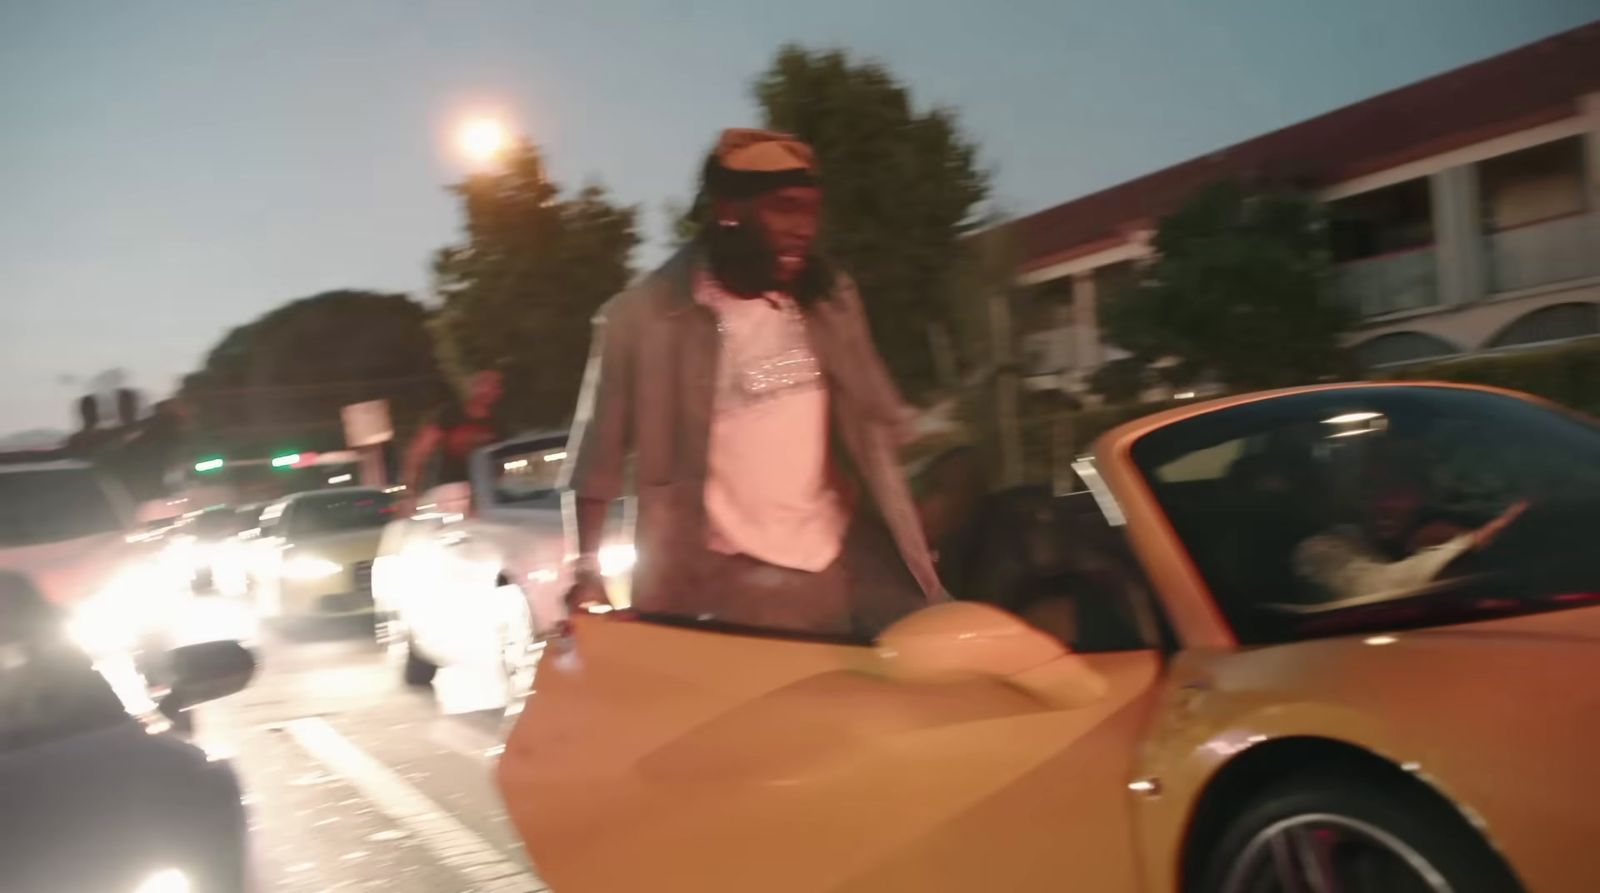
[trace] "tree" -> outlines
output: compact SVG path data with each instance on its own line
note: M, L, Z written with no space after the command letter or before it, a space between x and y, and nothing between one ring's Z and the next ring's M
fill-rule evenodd
M465 241L439 250L433 263L437 290L443 302L433 327L447 370L458 376L478 369L495 368L505 372L507 392L503 408L509 423L519 427L565 426L574 408L587 355L591 318L600 305L630 281L629 255L637 242L634 209L612 205L601 186L586 186L568 198L548 177L540 153L525 141L514 149L497 172L473 176L452 188L462 201L465 220Z
M407 430L447 392L434 357L424 308L404 295L356 291L334 291L291 302L229 332L209 353L202 368L185 379L180 395L193 412L198 450L232 456L261 457L281 449L326 450L344 447L340 409L347 404L378 399L388 399L396 429Z
M908 92L880 64L855 62L839 51L814 52L792 45L784 47L753 88L768 127L795 133L816 148L826 192L824 231L827 251L859 282L878 347L904 389L915 394L939 383L933 346L947 336L952 306L958 298L956 269L964 235L976 225L975 210L988 194L987 176L976 168L977 148L960 133L954 113L945 109L915 112Z
M1153 244L1157 257L1133 289L1105 300L1101 312L1109 340L1147 362L1173 357L1184 374L1209 376L1235 388L1250 389L1299 384L1345 370L1339 336L1351 319L1329 290L1331 269L1322 212L1310 197L1288 192L1251 193L1237 183L1225 182L1201 190L1177 211L1161 220Z

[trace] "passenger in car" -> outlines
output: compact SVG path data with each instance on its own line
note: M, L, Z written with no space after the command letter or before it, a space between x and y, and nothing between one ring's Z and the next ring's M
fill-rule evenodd
M1293 560L1298 575L1320 587L1325 597L1336 600L1405 595L1435 580L1448 565L1469 551L1483 548L1526 509L1527 502L1514 503L1496 518L1473 531L1446 520L1427 517L1428 498L1420 469L1379 454L1365 466L1358 491L1360 517L1356 523L1341 525L1307 539L1296 548Z

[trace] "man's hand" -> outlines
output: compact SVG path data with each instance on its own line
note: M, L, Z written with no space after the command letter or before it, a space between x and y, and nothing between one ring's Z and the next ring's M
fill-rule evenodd
M573 584L566 593L565 600L569 613L582 612L593 606L610 605L603 579L597 572L578 571Z
M1485 524L1472 533L1473 541L1471 546L1475 549L1481 549L1490 545L1499 534L1519 517L1528 509L1530 504L1528 500L1519 500L1510 506L1496 518Z

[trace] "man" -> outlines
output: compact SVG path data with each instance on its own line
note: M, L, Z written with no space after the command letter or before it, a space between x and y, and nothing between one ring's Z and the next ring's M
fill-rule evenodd
M564 475L578 555L568 603L574 607L606 600L596 562L609 502L623 496L628 465L638 501L633 604L644 611L796 632L867 634L943 594L895 448L910 430L910 416L873 345L857 292L848 277L831 269L816 251L822 196L813 150L788 134L734 128L723 133L703 169L696 239L665 266L607 303L598 315Z
M106 444L110 437L110 432L100 427L100 410L98 398L93 395L85 395L79 399L77 405L80 418L80 428L66 439L64 446L67 451L82 458L91 459Z
M1419 467L1380 449L1369 457L1359 485L1363 517L1358 524L1338 527L1307 539L1296 548L1293 557L1294 570L1336 601L1402 596L1434 581L1440 572L1463 554L1485 548L1529 506L1526 501L1517 501L1492 520L1472 531L1450 519L1428 518L1424 512L1428 502Z
M496 410L503 393L503 375L497 370L483 370L474 374L469 382L465 401L459 404L452 400L439 409L417 432L408 450L401 480L412 499L420 497L422 488L469 481L468 459L475 449L506 438L506 433Z

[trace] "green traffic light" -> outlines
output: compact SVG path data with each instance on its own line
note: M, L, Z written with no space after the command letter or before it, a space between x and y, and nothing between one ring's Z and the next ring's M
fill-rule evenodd
M285 468L292 467L299 463L301 456L299 453L293 453L273 457L270 464L274 468Z
M218 471L224 467L225 461L221 458L209 458L196 462L193 467L195 471L201 473L206 473Z

